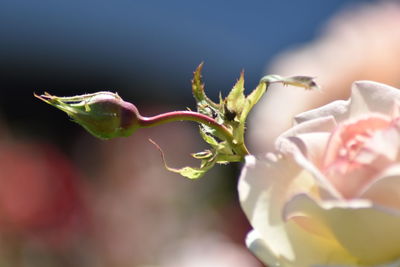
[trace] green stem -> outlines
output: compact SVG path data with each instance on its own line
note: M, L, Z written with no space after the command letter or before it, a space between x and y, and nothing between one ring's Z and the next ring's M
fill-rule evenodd
M177 121L191 121L203 124L213 129L228 142L231 147L235 152L237 154L243 157L249 154L249 152L244 144L237 143L229 129L223 125L219 123L212 118L206 115L197 112L189 111L173 111L150 117L138 116L140 127L151 127L166 123Z

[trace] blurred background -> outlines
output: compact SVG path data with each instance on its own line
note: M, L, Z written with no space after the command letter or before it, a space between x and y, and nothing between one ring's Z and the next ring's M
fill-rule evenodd
M395 86L400 86L400 10L397 1L353 1L347 0L273 1L266 0L236 1L195 1L107 0L55 1L0 0L0 266L7 266L172 267L201 267L205 266L256 267L263 266L245 249L244 240L250 227L241 211L236 194L236 184L241 165L219 166L199 180L191 181L165 170L158 151L147 141L150 137L163 148L170 166L196 165L189 155L206 147L200 140L196 126L189 123L176 123L139 131L131 137L108 141L97 140L68 119L66 115L34 98L32 94L46 92L63 96L110 90L136 105L144 116L172 110L194 108L190 84L192 72L204 60L203 76L209 96L216 99L220 91L224 95L231 89L241 70L245 70L247 93L256 86L260 78L267 73L287 75L315 75L324 92L305 92L293 88L273 87L253 114L248 137L253 153L264 153L272 148L273 139L290 125L294 114L336 99L348 98L352 80L371 79Z

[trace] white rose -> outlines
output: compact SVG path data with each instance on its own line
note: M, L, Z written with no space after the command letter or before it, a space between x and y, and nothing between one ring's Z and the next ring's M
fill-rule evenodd
M248 156L238 184L239 196L243 209L253 228L247 239L247 245L261 260L270 266L292 266L296 267L321 266L400 266L400 235L400 91L388 86L371 82L358 82L353 85L351 98L347 101L336 101L317 109L300 114L295 118L296 124L277 139L275 152L260 158Z

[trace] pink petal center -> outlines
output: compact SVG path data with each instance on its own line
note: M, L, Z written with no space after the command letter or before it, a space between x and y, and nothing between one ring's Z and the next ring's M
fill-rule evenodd
M394 161L397 157L398 151L399 135L399 131L396 125L398 120L391 120L391 118L379 115L371 115L346 122L338 126L328 142L325 152L322 169L327 178L345 198L352 198L381 171Z

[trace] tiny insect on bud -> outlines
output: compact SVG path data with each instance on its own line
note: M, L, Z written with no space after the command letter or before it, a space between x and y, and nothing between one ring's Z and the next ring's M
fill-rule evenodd
M95 136L104 139L108 139L118 137L130 136L134 131L140 127L139 120L140 116L136 107L132 104L125 101L115 93L107 92L96 92L98 93L88 94L70 97L61 97L53 96L47 93L39 96L35 94L36 97L49 104L65 112L76 122L82 126L88 131Z

